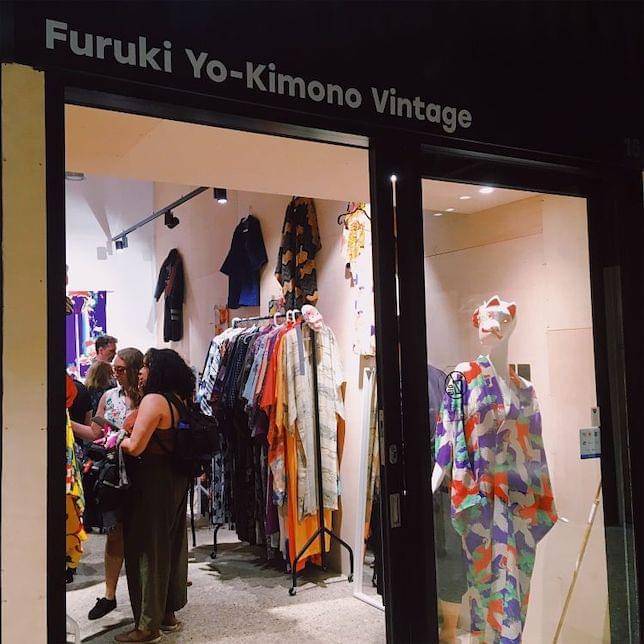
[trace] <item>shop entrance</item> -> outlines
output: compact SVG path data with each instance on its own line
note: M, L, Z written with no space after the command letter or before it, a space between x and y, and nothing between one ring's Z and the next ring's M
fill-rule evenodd
M271 639L297 642L319 636L328 641L385 641L386 535L380 501L387 482L381 467L376 377L377 329L374 305L372 220L367 150L77 106L67 105L65 117L66 177L65 186L69 313L67 319L66 366L79 392L72 413L79 465L99 462L94 440L113 435L95 415L121 426L132 422L140 396L134 374L139 356L151 347L174 349L196 373L196 397L203 411L220 419L222 445L193 484L196 530L189 537L188 606L178 616L184 623L184 635L210 641ZM127 580L119 571L122 517L103 512L95 497L93 477L85 473L84 533L68 524L67 613L77 624L82 637L106 643L132 621ZM318 527L316 449L316 415L320 424L325 524L338 539L325 538L325 570L320 569L320 539L303 549ZM301 379L312 368L309 330L317 332L317 382ZM105 369L96 350L116 342L117 354ZM296 595L290 571L296 556L300 563ZM306 304L315 306L324 320L310 320ZM294 341L292 353L278 348L283 340ZM306 386L316 385L317 406ZM360 577L352 578L353 554ZM166 265L174 283L168 286Z

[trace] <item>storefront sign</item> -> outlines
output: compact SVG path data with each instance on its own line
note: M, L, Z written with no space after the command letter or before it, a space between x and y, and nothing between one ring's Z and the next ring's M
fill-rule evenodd
M306 78L285 72L272 62L245 61L243 65L232 67L209 52L186 47L177 49L170 40L155 42L145 36L139 36L136 40L126 41L114 35L97 35L75 29L66 22L47 18L44 38L48 50L64 49L74 55L172 75L178 66L188 69L194 79L215 84L237 83L248 91L275 94L289 98L357 110L364 104L375 113L440 125L445 133L451 134L460 129L468 129L472 123L472 114L466 109L434 102L426 97L405 95L395 87L369 86L367 96L356 87Z
M436 136L541 153L619 161L639 165L642 103L625 78L641 78L637 4L621 4L618 11L583 3L572 13L565 3L511 3L502 7L489 3L460 3L234 2L92 3L34 0L0 3L0 58L58 73L68 87L181 104L184 93L186 106L316 128L363 135L387 129L413 136Z

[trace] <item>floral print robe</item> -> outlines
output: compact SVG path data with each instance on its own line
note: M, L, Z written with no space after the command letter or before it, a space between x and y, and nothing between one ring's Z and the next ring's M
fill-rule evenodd
M493 365L486 356L481 356L475 361L457 366L453 387L445 395L436 432L436 463L446 470L451 479L451 513L454 526L460 535L467 564L467 576L470 595L471 630L478 642L507 644L520 642L528 606L531 576L533 571L537 544L553 526L557 518L541 432L541 420L535 392L530 383L511 372L510 382L511 400L507 411Z

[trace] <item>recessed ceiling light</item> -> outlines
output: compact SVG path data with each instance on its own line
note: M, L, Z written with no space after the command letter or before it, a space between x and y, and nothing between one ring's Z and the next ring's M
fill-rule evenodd
M435 211L434 216L437 217L443 216L443 213L441 212L436 212Z
M459 197L460 200L467 200L471 199L471 196L465 195Z
M455 208L448 208L447 207L446 212L454 212L455 210Z
M479 193L484 194L489 194L495 191L493 187L483 187L479 189Z

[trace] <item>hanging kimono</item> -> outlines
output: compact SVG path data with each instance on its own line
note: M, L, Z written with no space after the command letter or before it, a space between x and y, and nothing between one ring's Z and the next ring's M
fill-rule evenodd
M67 567L73 570L76 569L83 553L82 542L88 539L84 528L82 518L84 507L84 498L80 468L75 451L75 442L69 415L67 415L66 430L66 557Z
M233 309L241 307L255 307L260 305L260 269L268 261L259 219L249 214L246 218L242 219L235 229L229 252L220 270L224 274L229 276L229 283L228 308Z
M451 478L451 511L454 527L461 536L463 549L467 562L467 579L470 591L471 630L474 637L487 644L499 642L507 644L520 642L527 612L531 577L533 571L537 544L553 526L557 518L541 432L541 421L537 399L532 384L511 372L510 384L511 397L507 411L494 368L487 357L481 356L474 362L461 364L456 368L464 376L444 397L440 420L436 427L436 461Z
M342 252L345 259L347 273L350 277L354 298L354 333L353 350L355 354L371 356L375 355L375 323L372 256L371 223L369 212L369 206L365 204L357 204L354 211L346 215L343 228L342 245Z
M285 334L283 342L285 379L288 394L286 398L288 428L297 435L298 499L298 518L316 513L318 509L315 452L315 410L314 395L317 395L319 418L323 498L324 508L334 510L338 509L338 484L339 478L338 455L338 419L345 419L342 387L345 381L336 338L332 330L328 326L315 333L315 347L317 359L317 393L313 386L311 329L305 324Z
M180 341L183 336L183 306L185 290L183 264L182 259L177 249L172 249L162 265L159 274L154 297L158 301L163 293L165 296L164 327L164 342Z
M301 197L293 197L286 211L282 231L282 235L275 275L282 287L286 309L300 308L305 304L314 304L318 301L317 280L315 261L315 256L321 247L317 218L313 200Z

